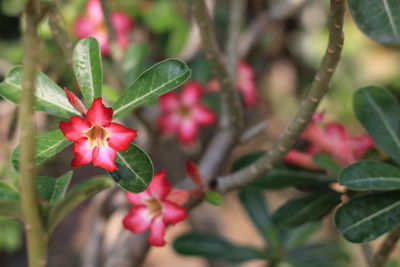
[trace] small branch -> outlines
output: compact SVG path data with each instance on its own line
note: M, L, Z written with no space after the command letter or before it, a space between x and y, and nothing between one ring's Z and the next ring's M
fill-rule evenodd
M58 45L61 49L64 55L66 62L70 65L72 64L73 48L73 44L68 34L65 29L63 21L56 1L54 1L49 13L49 25L53 35Z
M246 55L257 40L263 35L262 33L265 28L265 25L272 21L281 20L291 15L300 9L306 2L310 2L312 0L284 0L286 1L281 1L268 10L265 11L258 16L249 27L247 31L243 33L240 39L239 50L239 55L242 57Z
M235 85L229 75L223 60L215 38L211 19L207 10L204 0L197 0L192 2L192 10L200 30L200 33L203 44L203 49L206 57L210 62L214 72L222 88L221 92L224 103L227 105L229 128L238 129L238 130L242 127L243 121L243 114L242 107L239 96L235 89Z
M245 185L257 179L259 176L272 169L274 165L280 162L286 154L292 147L310 120L318 105L322 98L327 92L330 81L338 63L339 62L344 40L342 28L345 9L345 0L331 0L331 9L329 13L330 18L329 35L329 41L327 49L307 95L303 101L300 109L294 118L287 124L286 128L279 138L265 156L264 156L249 166L231 174L217 178L216 185L216 190L220 192L225 192Z
M367 243L363 243L365 244L361 244L362 252L363 252L364 258L368 267L372 267L373 263L373 254L370 245Z
M31 0L26 3L24 13L24 17L26 28L23 35L23 49L24 53L22 75L22 91L20 101L19 113L20 143L20 181L22 201L21 203L27 239L28 261L30 267L47 266L47 238L44 232L43 226L39 212L39 206L36 188L36 170L34 161L35 143L35 137L36 133L35 128L34 109L35 97L34 97L36 73L36 65L38 61L39 39L37 33L37 29L41 19L39 1Z
M243 132L239 139L240 143L244 143L250 140L259 134L268 127L268 122L264 121L261 121Z
M400 238L400 225L394 228L385 239L381 245L381 246L375 255L372 267L383 267L389 258L395 247Z

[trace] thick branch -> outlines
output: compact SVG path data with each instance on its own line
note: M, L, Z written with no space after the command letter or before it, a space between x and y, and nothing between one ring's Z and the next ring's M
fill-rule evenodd
M217 178L216 189L220 192L225 192L245 185L257 179L259 176L272 169L274 165L280 162L286 154L292 147L309 121L310 121L320 101L327 91L330 81L338 63L339 62L344 39L342 30L343 26L343 20L345 8L345 4L344 0L331 0L331 9L329 13L330 17L329 36L329 41L327 49L310 88L308 93L302 103L300 109L294 118L287 124L286 128L279 138L265 156L261 158L249 166L235 173Z
M400 226L397 226L392 230L383 242L381 246L377 252L374 257L374 261L372 267L383 267L389 258L395 247L400 238Z
M204 0L197 0L192 2L192 10L200 30L200 33L203 44L203 49L206 57L210 62L214 72L221 86L221 92L223 100L227 107L229 123L228 128L241 129L243 122L243 117L242 106L234 84L228 73L228 71L223 61L222 56L217 44L214 34L212 22L206 7Z
M34 96L36 71L36 66L38 59L39 41L37 33L37 28L41 19L41 15L39 9L39 1L29 0L25 8L24 17L26 28L23 37L23 45L24 53L22 75L22 91L20 100L19 117L19 126L21 135L20 140L20 181L22 201L22 208L27 240L27 246L29 262L29 266L34 267L47 265L47 244L39 211L39 207L38 198L36 190L36 173L34 161L35 141L35 135L34 104L35 100Z

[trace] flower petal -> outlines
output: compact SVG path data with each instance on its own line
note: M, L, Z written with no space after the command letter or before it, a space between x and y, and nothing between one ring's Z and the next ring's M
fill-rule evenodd
M110 125L112 118L113 112L112 108L107 108L102 102L102 98L100 97L95 99L94 100L86 115L87 120L93 125L95 124L100 125L105 127Z
M165 229L165 225L162 219L162 217L158 217L151 223L150 230L150 234L148 237L148 241L151 245L156 246L164 246L166 243L164 239Z
M126 196L129 202L135 205L144 205L146 204L146 200L150 198L151 197L147 191L145 191L140 193L134 194L135 193L126 192Z
M90 126L89 122L85 119L78 116L72 116L69 121L60 121L59 126L65 137L71 141L76 141L81 138L86 136L85 135L85 131L89 129L91 127Z
M125 37L133 28L133 22L131 18L126 14L122 12L116 11L115 11L111 13L111 18L113 26L117 34L123 34Z
M67 96L68 100L73 107L79 112L84 115L86 113L86 109L85 107L79 98L74 94L66 88L64 86L64 90Z
M77 37L81 39L81 38L85 38L89 36L94 32L96 31L96 25L89 19L83 16L77 18L74 24L74 31Z
M172 112L168 113L162 114L157 118L157 123L160 128L161 132L165 134L170 134L168 133L176 132L177 129L179 124L179 118L176 113Z
M126 127L120 124L116 123L111 123L110 126L104 128L108 131L109 135L108 140L108 144L113 148L117 150L126 150L131 142L137 135L136 133L137 131Z
M200 83L192 81L183 86L183 88L181 94L181 101L186 104L191 105L199 102L200 99L202 94L202 86Z
M76 140L73 146L72 150L74 154L74 157L71 163L72 167L77 167L83 165L84 165L92 161L92 153L93 149L91 148L87 139L85 138L81 138L77 140Z
M101 6L100 0L89 0L87 3L86 9L86 13L90 19L92 21L97 24L99 24L103 23L103 14Z
M193 115L199 124L204 125L208 125L212 124L215 120L216 118L214 112L210 109L204 106L199 104L200 105L195 105L193 108Z
M162 212L164 224L175 224L185 219L187 215L186 213L186 209L181 207L174 203L167 201L162 202L163 207Z
M170 182L166 179L165 171L162 171L155 174L150 184L147 188L146 191L152 196L156 198L161 201L165 199L171 190L172 186Z
M353 153L353 154L356 159L360 159L366 152L374 146L374 144L373 140L369 136L365 134L365 135L354 137L350 138L350 143Z
M93 165L101 167L111 172L115 170L117 168L114 161L117 153L117 151L113 148L107 145L106 146L100 147L95 147L93 150Z
M153 217L149 215L147 207L146 207L142 205L137 205L139 206L134 206L130 209L129 214L125 216L123 220L123 224L124 228L133 232L134 233L139 233L144 231L149 228L150 225L153 218Z
M313 155L292 149L287 154L284 159L285 163L290 164L292 164L301 167L312 170L319 170L318 166L314 163L313 159Z
M176 110L180 103L177 95L175 92L171 91L172 92L169 92L160 96L159 100L160 100L159 104L162 110L167 111L171 111Z
M180 141L184 144L190 144L194 142L196 140L198 129L197 123L193 120L184 120L179 124L178 133L178 137Z
M168 195L166 199L168 201L177 204L178 206L182 206L183 205L189 200L190 194L188 191L179 189L172 189L170 193Z

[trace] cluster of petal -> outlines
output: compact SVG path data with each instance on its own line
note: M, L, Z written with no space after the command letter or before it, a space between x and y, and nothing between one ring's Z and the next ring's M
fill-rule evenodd
M86 9L83 15L79 16L76 20L74 26L74 31L78 38L94 37L98 40L100 47L102 55L108 55L110 48L108 35L101 7L100 0L89 0L86 5ZM133 21L126 13L116 11L111 13L111 20L116 36L117 41L120 46L125 49L128 45L128 39L129 33L133 28Z
M102 102L102 98L96 98L89 109L83 117L77 116L73 116L67 121L61 121L59 126L65 137L74 143L72 149L74 156L71 165L75 167L93 162L93 165L101 167L109 171L113 171L117 168L114 161L118 150L126 150L131 142L136 136L136 131L128 128L120 124L112 122L113 109L104 106Z
M181 207L188 200L188 193L185 191L176 189L172 189L171 183L167 181L164 171L155 174L151 183L144 192L137 194L127 192L126 195L129 202L133 204L133 206L123 220L124 228L134 233L139 233L150 229L150 233L148 237L148 241L151 245L158 246L162 246L166 244L164 238L166 225L175 224L185 219L187 215L185 208Z
M202 90L202 86L197 82L191 82L183 86L181 93L179 95L172 91L165 94L160 97L160 103L161 113L157 120L157 122L163 134L176 133L180 142L184 144L191 144L196 140L199 127L199 125L206 126L214 123L216 117L213 111L201 104Z
M317 121L313 121L307 126L302 135L302 138L310 143L304 151L300 151L295 149L291 150L285 157L285 162L309 169L319 169L313 161L313 156L318 153L324 153L330 156L341 166L346 166L358 160L370 149L374 146L373 140L366 134L354 137L350 137L346 128L342 124L331 122L327 123L323 126L319 125Z
M255 80L255 72L253 68L249 64L244 61L240 61L237 68L236 85L237 90L240 92L243 98L244 105L247 107L250 107L256 104L258 97L258 93ZM220 85L217 80L214 79L209 82L207 87L209 91L220 91Z

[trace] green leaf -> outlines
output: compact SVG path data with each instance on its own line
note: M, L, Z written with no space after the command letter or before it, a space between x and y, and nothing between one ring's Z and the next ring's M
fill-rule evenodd
M230 243L222 238L204 233L197 233L193 232L182 235L175 240L173 245L175 250L179 253L183 255L192 256L200 256L208 258L213 258L222 259L229 262L235 263L239 263L254 259L264 259L268 256L264 253L255 248L246 246L237 246Z
M71 189L62 200L53 205L50 211L49 218L47 226L48 231L50 234L57 224L67 215L80 204L94 195L112 186L113 184L112 180L107 177L101 177L83 181L71 188Z
M235 161L232 167L232 172L235 172L249 165L254 162L260 158L264 155L265 155L265 152L261 151L257 152L255 152L245 155L241 157Z
M10 217L18 219L22 219L22 215L20 207L20 195L18 191L14 188L6 183L0 182L0 216Z
M36 140L35 164L38 165L60 152L72 143L72 142L65 138L61 130L55 130L57 131L50 132L40 136ZM19 145L13 152L11 156L12 164L17 171L19 168L19 160L20 156L19 149Z
M144 70L146 65L149 54L149 46L144 43L137 43L129 46L125 54L122 64L124 83L127 86L131 85L138 77Z
M149 156L140 148L134 144L130 144L128 149L124 151L119 151L115 161L118 169L112 172L109 172L111 176L118 185L125 190L134 193L138 193L144 191L151 181L153 177L154 171L153 165L151 160Z
M13 187L3 182L0 182L0 201L3 200L19 200L20 198L20 193Z
M102 89L103 73L99 45L96 39L92 37L88 37L79 41L75 47L73 54L73 66L74 72L81 89L83 97L88 108L96 97L97 98L101 96Z
M239 198L242 205L245 209L250 218L271 248L271 249L275 249L279 248L280 244L279 230L277 228L272 222L269 214L268 213L263 192L258 189L251 187L243 187L239 192Z
M37 190L42 200L49 202L50 204L54 204L58 202L63 199L65 195L73 173L71 170L60 177L56 178L47 176L41 176L37 178Z
M117 117L140 105L152 100L163 94L164 94L181 85L189 79L191 72L187 65L182 61L175 59L168 59L154 65L139 76L137 80L123 93L117 102L113 105L114 117Z
M392 165L372 160L363 160L349 166L342 171L339 175L339 180L340 184L345 186L353 190L365 191L372 190L400 190L400 169Z
M326 154L318 153L313 156L313 160L315 164L316 164L323 169L332 172L333 174L337 174L341 169L341 167L331 158L327 155Z
M298 227L294 228L290 230L286 239L284 243L285 243L285 248L288 250L292 250L296 248L308 240L310 236L314 234L320 227L320 223L318 222L309 222L311 223L304 224Z
M400 191L394 191L377 194L371 194L351 199L351 200L337 209L334 220L336 229L342 234L344 238L351 242L358 243L364 243L375 239L387 232L400 223Z
M211 204L215 206L217 206L221 205L223 201L223 197L218 193L213 191L208 191L204 196L204 200Z
M359 89L354 95L353 101L354 109L357 118L368 132L373 139L385 152L391 156L393 160L400 164L400 107L398 102L390 92L382 88L373 86L370 86Z
M333 208L340 203L340 194L332 191L323 192L315 193L300 197L289 201L277 210L272 216L272 220L278 225L284 227L295 227L308 222L317 220L332 211Z
M384 44L396 44L400 43L400 6L398 0L349 0L348 2L350 11L358 27L367 35L374 40Z
M43 111L52 115L64 118L68 118L74 115L80 115L78 111L75 110L69 102L63 90L48 77L44 74L39 72L36 79L35 96L36 96L35 109L39 111ZM0 85L0 96L12 102L18 104L21 92L21 83L22 67L18 66L10 70L7 74L4 81Z

